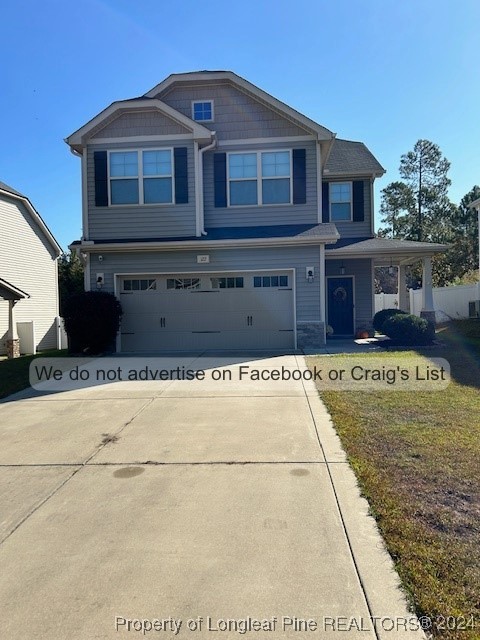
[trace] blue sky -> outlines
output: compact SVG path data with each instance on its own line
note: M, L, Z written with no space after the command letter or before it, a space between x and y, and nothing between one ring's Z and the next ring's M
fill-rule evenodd
M411 149L418 138L427 138L438 144L452 165L450 198L457 203L480 179L480 2L476 0L399 0L274 1L244 0L240 3L220 1L110 0L3 0L0 51L2 63L2 99L0 103L0 180L27 194L63 247L81 235L80 164L62 140L113 101L141 95L171 73L205 69L230 69L337 133L339 137L365 142L388 172L376 184L376 207L378 211L380 189L397 178L400 155Z

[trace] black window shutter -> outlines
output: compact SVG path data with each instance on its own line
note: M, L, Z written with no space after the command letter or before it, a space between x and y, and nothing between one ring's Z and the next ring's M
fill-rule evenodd
M188 203L188 179L187 156L187 147L180 147L178 148L174 148L174 160L175 182L175 204L183 204Z
M359 222L364 221L364 181L353 181L353 221Z
M306 149L293 149L293 204L306 204Z
M214 201L215 207L227 207L227 190L226 167L226 153L216 153L214 156Z
M95 190L95 206L100 207L108 206L108 187L107 164L107 151L96 151L94 154L94 168Z
M329 183L323 181L322 186L322 222L327 224L330 220L329 207Z

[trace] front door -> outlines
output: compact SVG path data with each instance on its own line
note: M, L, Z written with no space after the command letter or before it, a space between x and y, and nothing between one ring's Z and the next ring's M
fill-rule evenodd
M340 336L350 336L354 334L354 310L353 287L353 277L331 277L327 279L327 296L328 324L333 328L333 337Z

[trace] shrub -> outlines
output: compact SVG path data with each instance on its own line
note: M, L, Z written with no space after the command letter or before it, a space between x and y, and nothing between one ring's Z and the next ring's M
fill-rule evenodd
M66 301L64 307L64 321L65 329L69 339L69 353L88 353L97 354L107 350L113 350L115 337L119 329L122 312L121 305L113 294L101 291L90 291L72 295Z
M377 332L384 333L383 325L386 320L391 317L400 314L407 314L407 312L394 308L389 309L384 309L379 311L374 315L372 323L374 328Z
M383 323L383 331L395 344L404 345L411 345L422 346L431 344L435 336L435 328L433 324L422 318L408 314L394 314Z

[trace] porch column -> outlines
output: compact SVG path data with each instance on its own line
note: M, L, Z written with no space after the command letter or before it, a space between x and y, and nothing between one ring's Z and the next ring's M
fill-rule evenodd
M422 294L422 304L421 317L422 317L435 323L435 312L433 300L432 279L432 270L431 257L429 256L423 258L423 271Z
M8 358L14 358L19 357L20 353L20 348L18 336L16 328L14 309L14 305L18 301L9 299L8 302L9 307L8 316L8 325L6 345Z
M406 286L406 265L398 265L398 297L399 309L403 311L409 311L409 299L408 292Z

